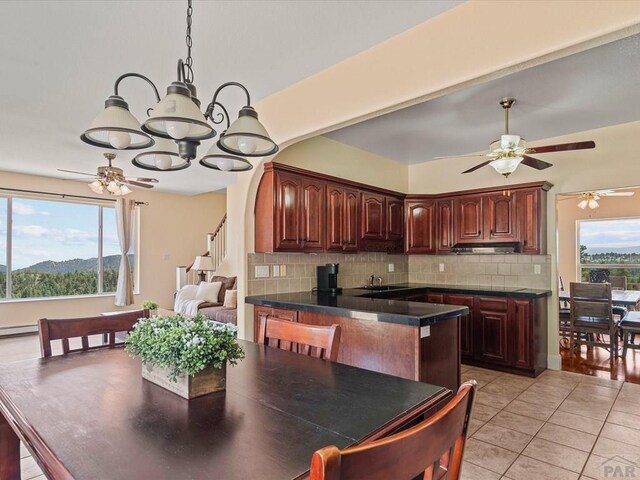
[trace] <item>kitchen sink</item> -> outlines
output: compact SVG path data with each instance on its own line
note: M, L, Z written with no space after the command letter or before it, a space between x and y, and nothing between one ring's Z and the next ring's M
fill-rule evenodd
M367 286L359 287L359 288L367 290L380 291L385 291L401 289L406 288L406 287L394 285L365 285Z

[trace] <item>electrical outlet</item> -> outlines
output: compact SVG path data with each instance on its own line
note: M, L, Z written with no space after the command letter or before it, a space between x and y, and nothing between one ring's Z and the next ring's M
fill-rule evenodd
M393 263L389 263L388 266L388 271L389 273L393 273L395 270L395 265Z
M445 265L444 263L440 263L439 266L439 272L444 272L445 270Z
M534 274L541 274L541 266L538 264L534 264Z
M284 265L280 265L280 273L281 277L285 277L286 275L286 265L282 264Z
M280 266L278 265L273 265L272 268L272 275L275 279L275 277L280 277Z
M269 276L269 266L255 266L255 277L258 278L268 278Z

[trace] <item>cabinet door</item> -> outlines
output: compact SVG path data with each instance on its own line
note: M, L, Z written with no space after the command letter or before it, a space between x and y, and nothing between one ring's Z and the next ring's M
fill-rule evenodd
M478 242L483 240L483 207L482 196L463 196L454 199L454 230L456 243L469 243Z
M325 184L314 179L302 179L302 186L303 197L301 222L302 232L302 249L305 251L322 251L324 248L324 240L325 236L324 227L325 223L324 219L325 211Z
M368 193L362 193L361 237L365 239L378 240L386 240L386 221L385 196Z
M466 306L469 308L469 314L460 317L460 347L462 356L467 357L472 357L473 353L473 321L472 323L474 308L474 296L470 295L454 294L446 294L442 303L453 305Z
M393 197L387 197L386 202L386 239L395 241L403 239L404 227L404 203L403 201Z
M436 248L438 253L443 252L450 252L453 244L453 201L449 199L445 200L438 200L436 206Z
M476 297L474 308L474 336L477 336L474 348L474 357L478 359L495 363L505 364L509 363L507 336L508 330L509 314L507 306L507 299L495 298Z
M512 355L511 362L513 366L523 368L533 368L532 333L533 322L532 315L532 304L530 300L516 299L511 299L512 317L513 320L509 326L510 330L509 335L512 340L511 351Z
M276 213L275 217L276 237L275 251L297 251L302 250L303 246L301 235L302 204L303 205L302 181L299 176L282 173L278 173L276 180Z
M444 298L445 295L441 293L427 293L427 302L430 303L434 303L443 304L445 303Z
M516 198L517 192L510 195L498 194L492 194L484 196L485 222L484 240L507 241L517 241L516 208Z
M349 189L344 189L344 217L343 234L342 238L343 242L343 251L348 252L358 252L358 231L359 223L358 219L359 209L359 193L357 190Z
M519 221L520 232L519 236L522 243L522 253L535 254L543 253L541 243L542 234L541 232L540 217L541 201L540 203L541 192L537 189L518 191L517 212L517 217Z
M327 234L326 247L327 251L335 251L342 252L344 244L344 232L345 220L344 215L345 211L344 196L344 192L343 188L335 185L329 184L327 187L327 202L326 225Z
M434 236L435 229L434 214L434 205L433 201L423 201L415 202L411 201L406 203L406 218L405 253L421 254L428 254L435 253Z

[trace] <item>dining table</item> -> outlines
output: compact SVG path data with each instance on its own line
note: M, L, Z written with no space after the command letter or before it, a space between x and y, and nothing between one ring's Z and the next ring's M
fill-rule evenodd
M432 412L453 394L446 388L319 359L239 340L246 357L227 369L227 390L188 400L141 378L141 360L133 357L120 347L22 361L0 366L0 479L20 480L19 446L22 441L48 479L74 479L147 480L213 479L228 480L255 478L281 480L307 478L313 452L325 446L334 445L341 449L385 437Z
M640 303L640 290L611 290L612 298L612 304L626 307L630 310L637 310ZM571 302L570 292L568 291L559 291L559 302Z

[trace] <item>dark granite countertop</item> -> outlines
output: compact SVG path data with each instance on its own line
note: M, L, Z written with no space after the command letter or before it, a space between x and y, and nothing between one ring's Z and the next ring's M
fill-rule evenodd
M469 313L467 307L400 300L389 298L401 295L426 293L427 291L441 293L463 293L475 295L484 295L521 298L537 298L549 296L551 291L516 287L495 287L414 283L401 283L388 286L390 290L371 290L363 288L344 289L342 294L334 296L309 292L299 292L245 297L245 301L250 304L303 311L314 312L359 319L396 323L414 326L424 326Z
M414 302L384 298L375 298L356 296L349 293L333 296L308 292L297 292L295 293L288 293L245 297L245 301L250 304L303 311L320 313L364 320L378 321L415 326L424 326L463 315L468 314L468 307Z

